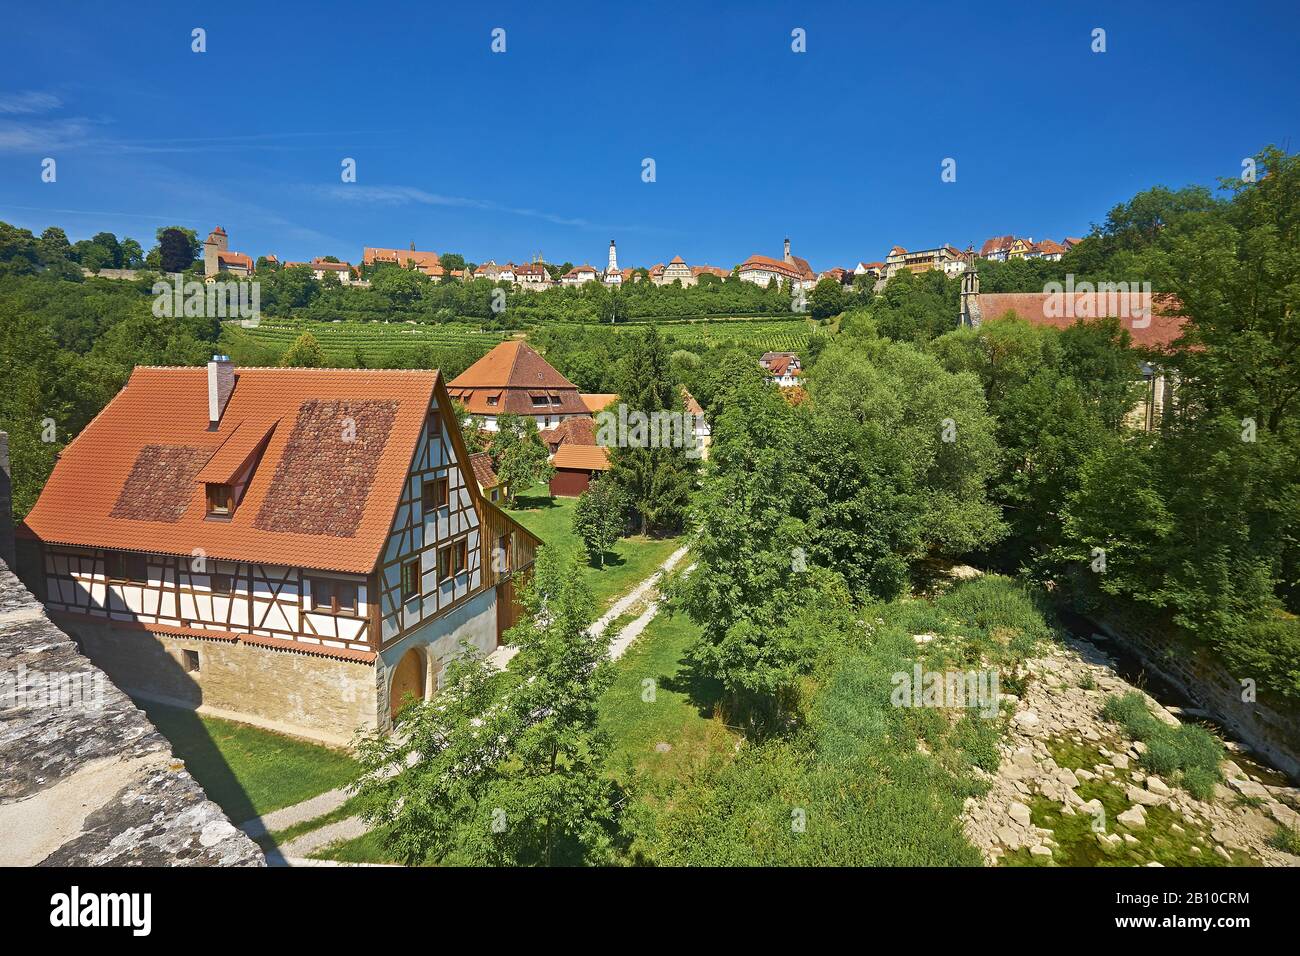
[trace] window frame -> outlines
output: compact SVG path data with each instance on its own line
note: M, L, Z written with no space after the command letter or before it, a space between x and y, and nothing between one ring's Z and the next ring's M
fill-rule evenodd
M450 498L449 494L450 490L448 478L445 474L439 477L423 479L421 485L421 502L424 513L436 512L449 506ZM430 490L440 490L441 503L430 503ZM440 496L435 494L435 499Z
M104 569L106 582L148 584L148 556L131 552L113 551L105 553ZM140 570L140 575L132 574L134 570ZM134 566L135 562L139 562L138 566Z
M420 559L416 557L402 562L400 570L400 582L401 600L405 602L420 596Z
M215 595L229 597L234 595L235 591L235 582L236 578L235 574L215 573L209 575L210 580L209 585L210 592ZM218 587L218 580L224 580L228 585L224 588Z
M233 486L227 483L210 482L205 485L206 517L221 520L228 520L233 517L235 507ZM219 493L224 488L225 498L224 510L218 510L216 505L214 492Z
M313 576L309 578L313 613L321 613L336 616L343 615L358 616L360 604L358 583L335 578ZM340 589L351 588L352 598L350 605L342 603Z

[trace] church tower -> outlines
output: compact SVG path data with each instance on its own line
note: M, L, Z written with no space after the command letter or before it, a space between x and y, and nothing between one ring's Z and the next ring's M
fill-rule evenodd
M620 272L617 262L616 249L615 241L611 238L608 257L608 263L606 273L607 276Z
M981 314L979 302L979 279L972 246L967 249L967 267L961 278L960 309L959 324L964 327L978 328L981 323Z

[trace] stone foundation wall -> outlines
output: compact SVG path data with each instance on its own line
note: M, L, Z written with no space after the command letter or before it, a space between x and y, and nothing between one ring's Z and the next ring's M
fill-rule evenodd
M446 662L461 652L460 643L465 640L486 655L496 647L497 604L495 587L488 587L458 607L382 650L379 663L379 695L378 712L386 722L391 708L389 694L394 670L407 651L413 648L423 651L426 671L426 698L436 691L436 683Z
M375 665L228 642L155 634L135 628L115 628L103 623L66 619L65 628L76 637L83 650L119 686L138 697L196 709L202 714L232 719L336 746L346 745L358 728L373 729L376 725L378 691ZM186 651L198 653L198 671L189 670Z
M1300 714L1281 711L1260 702L1244 702L1242 684L1209 649L1177 641L1171 635L1114 611L1105 614L1093 613L1089 615L1101 631L1134 653L1148 669L1157 674L1219 720L1244 743L1267 757L1269 761L1295 779L1300 779Z

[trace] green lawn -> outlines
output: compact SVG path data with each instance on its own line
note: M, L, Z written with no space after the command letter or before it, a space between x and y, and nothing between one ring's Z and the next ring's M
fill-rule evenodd
M616 677L599 704L601 726L612 738L610 765L619 782L626 783L634 768L655 777L669 778L709 755L730 752L737 738L714 713L721 686L714 680L697 676L681 661L686 649L697 637L700 629L683 615L658 614L632 646L614 665ZM669 750L655 749L664 743Z
M150 719L171 744L174 753L184 761L188 770L236 826L253 817L299 802L352 781L360 773L356 763L348 753L235 722L197 715L194 711L141 702Z
M581 541L571 528L577 499L563 497L549 498L541 487L537 487L518 496L519 508L508 513L543 540L544 544L572 553L583 553L587 577L601 610L646 578L683 543L681 537L657 538L638 535L621 539L612 551L606 555L604 567L599 567L587 560Z

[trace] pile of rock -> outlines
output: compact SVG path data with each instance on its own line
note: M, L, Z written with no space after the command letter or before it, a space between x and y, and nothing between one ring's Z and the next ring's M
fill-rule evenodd
M1110 660L1090 643L1073 641L1066 645L1053 645L1049 652L1026 663L1029 678L1024 699L1002 695L1013 707L997 773L987 776L990 788L985 797L968 799L963 816L964 831L992 865L1008 852L1026 849L1032 856L1050 858L1060 849L1051 830L1033 824L1029 803L1038 796L1054 801L1063 815L1088 814L1098 821L1096 838L1106 844L1137 844L1148 825L1148 808L1166 806L1180 813L1185 821L1209 831L1213 841L1209 851L1230 859L1230 850L1240 850L1268 865L1300 865L1300 859L1269 846L1278 824L1300 828L1300 789L1268 786L1252 779L1235 763L1227 760L1223 769L1229 785L1217 787L1213 800L1201 801L1164 780L1139 770L1138 761L1146 746L1140 741L1122 741L1119 728L1100 717L1106 697L1136 690L1110 670ZM1099 799L1086 801L1075 791L1083 782L1103 780L1121 789L1129 806L1110 822ZM1069 769L1056 764L1047 742L1055 740L1096 751L1102 759L1090 768ZM1147 695L1147 704L1156 718L1176 726L1178 718Z

